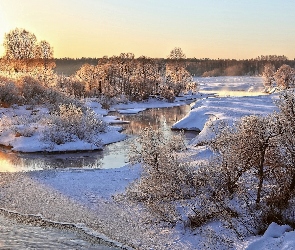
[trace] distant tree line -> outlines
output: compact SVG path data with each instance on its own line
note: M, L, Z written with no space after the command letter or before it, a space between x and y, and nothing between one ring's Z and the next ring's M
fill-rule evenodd
M55 62L56 66L55 69L54 69L57 74L62 75L69 76L73 74L78 70L80 69L83 64L85 64L96 65L99 59L100 58L88 58L84 57L80 58L72 58L66 57L64 58L55 58Z
M258 75L262 75L264 68L265 64L271 63L277 69L283 65L283 64L287 64L293 68L295 67L295 60L290 60L285 56L270 55L266 56L260 56L256 58L252 59L239 60L233 59L211 59L207 58L201 59L191 58L187 59L187 69L192 75L197 76L202 76L206 77L211 76L231 76L252 75L250 76Z
M183 59L186 63L186 69L194 76L201 76L205 77L212 76L229 76L252 75L250 76L258 75L262 75L264 70L264 66L268 63L272 63L275 67L277 69L284 64L289 65L294 68L295 66L295 60L289 60L286 56L269 55L265 56L260 56L256 58L250 59L241 60L231 59L215 59L203 58L199 59L195 58L191 58ZM84 64L96 65L99 60L103 60L103 58L60 58L55 60L56 66L55 70L58 74L71 75L76 71ZM161 60L165 62L168 59L164 58L158 58L154 60ZM141 57L137 58L134 59L139 61Z

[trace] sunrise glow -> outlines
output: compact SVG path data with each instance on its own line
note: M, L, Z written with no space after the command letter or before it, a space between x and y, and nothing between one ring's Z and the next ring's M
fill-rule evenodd
M5 52L2 45L4 34L17 27L26 29L34 33L39 40L47 40L53 45L56 57L97 57L117 55L122 52L133 52L137 57L143 55L151 57L166 57L171 49L176 46L182 47L188 57L205 58L252 58L262 54L274 54L285 55L291 59L295 58L295 34L293 25L295 20L293 12L295 8L295 1L244 1L221 1L179 0L167 1L145 0L140 1L132 0L99 0L73 1L69 0L59 1L29 0L25 1L11 0L0 0L0 56Z

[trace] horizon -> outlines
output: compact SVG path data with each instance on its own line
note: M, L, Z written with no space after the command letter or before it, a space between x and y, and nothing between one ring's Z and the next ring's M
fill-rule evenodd
M102 0L72 1L68 0L60 1L29 0L21 4L16 0L1 0L0 5L0 55L4 55L3 39L5 34L16 28L23 28L36 35L38 41L45 40L49 42L54 49L54 58L100 58L129 52L134 53L136 58L142 55L153 58L166 58L174 47L180 47L188 58L245 60L255 58L261 55L285 55L290 60L295 59L295 34L293 24L295 20L293 13L295 9L295 2L290 0L281 1L275 0L270 1L262 0L258 2L251 0L242 0L234 2L226 0L213 0L209 1L189 0L184 1L174 0L168 2L152 0L143 0L139 2L135 0Z

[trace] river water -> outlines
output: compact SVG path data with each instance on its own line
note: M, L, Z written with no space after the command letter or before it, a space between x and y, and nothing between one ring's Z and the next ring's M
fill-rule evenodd
M129 124L122 124L124 131L128 136L126 140L108 145L104 147L103 151L76 153L48 154L32 153L28 154L16 153L3 149L0 152L0 172L34 171L34 170L74 168L117 168L126 165L128 158L128 150L134 139L144 128L150 126L156 129L164 129L168 134L177 133L170 130L171 126L177 121L184 117L188 113L190 109L189 105L166 108L162 108L148 109L135 115L118 114L112 111L111 115L116 115L123 121L129 121ZM187 141L193 139L196 135L196 133L187 131L185 134Z
M108 145L101 151L77 153L51 154L26 154L14 153L8 150L2 149L0 152L0 172L11 172L55 169L57 170L67 168L117 168L126 165L128 156L128 149L130 145L143 128L150 126L156 129L164 129L168 134L177 133L170 130L171 126L186 115L190 109L189 105L174 107L149 109L134 115L123 115L116 113L110 114L118 116L123 121L129 121L129 124L122 124L124 131L128 136L126 140ZM56 228L40 227L17 222L12 218L8 218L0 213L0 249L96 249L116 249L105 246L91 243L72 232L61 230ZM196 132L186 132L185 135L188 142L196 136Z

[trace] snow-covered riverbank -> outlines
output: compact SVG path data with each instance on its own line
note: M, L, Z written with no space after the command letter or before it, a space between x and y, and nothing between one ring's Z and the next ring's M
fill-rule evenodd
M52 116L47 108L38 106L33 109L26 106L15 106L11 108L0 108L1 127L0 134L0 144L10 148L14 151L21 152L58 152L92 150L102 149L104 145L120 141L125 139L126 135L120 132L122 127L118 126L113 126L122 123L116 116L108 116L109 110L103 109L99 103L94 99L85 100L85 107L94 112L96 118L105 122L107 127L102 131L95 132L92 137L95 137L95 142L98 141L99 143L95 143L91 140L82 139L75 136L63 143L57 143L56 141L48 140L46 137L46 132L51 124ZM111 107L110 111L117 111L123 114L130 113L135 114L149 108L158 108L180 106L185 105L188 100L193 100L199 98L199 94L195 95L189 95L176 98L175 102L169 103L169 102L152 98L145 102L117 104ZM50 136L57 137L59 132L65 134L64 131L55 130L49 133ZM79 124L73 124L73 126L79 126Z
M121 168L100 170L96 169L75 169L53 170L13 174L5 173L0 173L0 207L25 214L41 215L46 219L61 222L82 223L88 228L92 229L128 246L138 249L227 249L227 242L231 242L234 249L295 249L294 230L286 226L282 227L272 224L263 236L258 236L240 240L229 229L225 228L218 222L212 222L200 228L193 230L187 228L184 224L180 223L173 227L164 226L160 223L153 223L147 211L138 206L124 203L113 198L124 192L125 188L133 181L140 176L141 170L140 166L131 167L125 166ZM196 102L188 116L174 125L178 128L198 128L201 132L189 147L189 153L195 157L196 162L206 160L209 155L205 147L194 147L201 139L210 137L208 121L216 122L222 120L231 123L243 116L253 114L266 115L277 108L272 101L278 98L274 95L264 96L205 98ZM123 104L111 107L120 112L137 112L145 108L158 107L162 105L177 105L182 102L164 103L157 100L144 103L134 104ZM244 93L247 94L248 90L260 87L260 79L247 81L247 77L241 77L231 81L223 81L234 89L245 89ZM208 87L205 78L203 87L213 92L215 85L220 86L216 79L208 78ZM89 104L97 114L107 114L100 106L90 102ZM103 118L115 121L115 117L111 118L107 116ZM220 240L225 244L221 245Z

